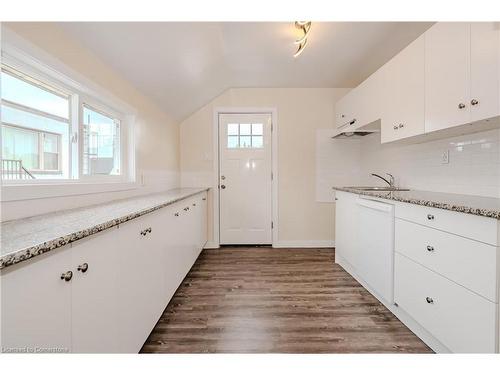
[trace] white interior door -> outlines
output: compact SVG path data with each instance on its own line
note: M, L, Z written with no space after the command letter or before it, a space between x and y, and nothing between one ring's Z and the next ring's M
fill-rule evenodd
M219 114L219 153L220 239L220 244L272 244L272 167L271 114Z

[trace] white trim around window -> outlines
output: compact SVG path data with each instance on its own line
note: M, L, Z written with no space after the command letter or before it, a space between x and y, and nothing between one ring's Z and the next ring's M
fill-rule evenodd
M87 79L38 49L11 32L3 33L3 37L8 36L2 42L1 58L0 62L45 83L70 94L70 130L70 142L74 142L69 154L69 179L49 179L31 180L27 184L26 180L2 180L2 188L1 201L11 201L96 193L103 192L128 190L137 188L135 162L135 151L134 128L136 116L135 109ZM120 121L120 175L110 176L82 176L81 170L82 144L82 131L81 111L84 103L96 109L112 116ZM8 42L15 41L15 46Z

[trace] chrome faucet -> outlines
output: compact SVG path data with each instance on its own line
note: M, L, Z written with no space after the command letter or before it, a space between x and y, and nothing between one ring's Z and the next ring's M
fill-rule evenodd
M390 187L394 187L395 183L395 179L393 175L389 173L387 173L385 174L389 176L389 180L377 174L373 173L370 175L381 179L386 182L389 186Z

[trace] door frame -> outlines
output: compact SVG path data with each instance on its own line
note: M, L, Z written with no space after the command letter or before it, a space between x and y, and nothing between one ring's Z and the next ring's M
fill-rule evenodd
M278 230L279 226L278 205L278 120L276 107L215 107L213 113L213 170L215 171L212 185L213 197L213 242L211 248L220 248L220 225L219 178L220 174L219 151L219 114L270 114L272 123L271 136L271 140L272 172L273 176L272 183L272 233L272 244L273 248L278 242Z

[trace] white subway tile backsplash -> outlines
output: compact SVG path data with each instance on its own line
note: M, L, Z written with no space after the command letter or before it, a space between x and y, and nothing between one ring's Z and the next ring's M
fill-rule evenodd
M395 175L399 185L414 189L466 194L500 197L500 129L418 144L406 145L391 144L387 145L380 145L380 136L376 134L364 138L361 142L361 152L359 157L363 184L373 184L379 182L369 176L371 172L380 173L390 172ZM449 164L443 164L441 159L442 154L449 149Z

